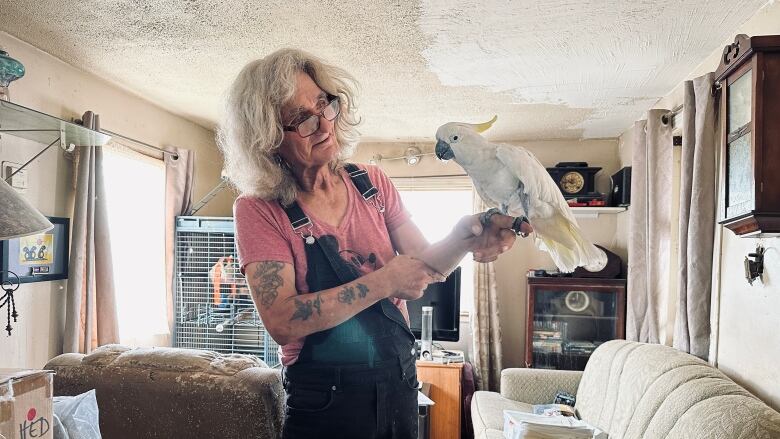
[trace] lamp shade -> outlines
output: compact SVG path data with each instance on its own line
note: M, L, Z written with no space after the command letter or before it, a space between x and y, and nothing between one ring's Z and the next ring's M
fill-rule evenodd
M0 179L0 240L3 240L41 233L53 228L53 224L26 200L21 196L9 185L4 180Z

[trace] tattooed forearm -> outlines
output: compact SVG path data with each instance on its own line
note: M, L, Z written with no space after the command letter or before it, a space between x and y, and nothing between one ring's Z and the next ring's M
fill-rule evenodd
M283 267L282 262L272 261L260 262L253 276L253 285L259 296L261 305L266 308L271 307L278 295L278 289L283 285L283 279L279 273Z
M351 304L355 298L354 287L348 286L338 292L338 301L342 303Z
M313 314L313 310L316 310L318 316L321 315L321 305L323 301L320 294L317 294L317 298L314 300L309 300L303 301L296 298L293 299L295 304L296 309L293 314L290 320L294 320L299 319L303 321L307 320Z
M338 301L342 303L351 304L356 298L355 287L348 286L338 292ZM357 291L358 289L357 296L360 298L365 298L369 291L368 287L360 283L356 285Z
M294 320L299 319L303 321L307 320L311 316L313 312L313 305L311 300L303 301L296 299L294 299L296 309L292 316L290 320ZM319 314L319 307L318 312Z
M318 294L316 299L312 303L314 308L316 309L318 316L321 315L321 305L322 301L321 296L322 295Z

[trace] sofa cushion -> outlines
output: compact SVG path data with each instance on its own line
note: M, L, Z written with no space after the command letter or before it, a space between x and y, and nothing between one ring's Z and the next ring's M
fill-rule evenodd
M511 410L525 412L531 412L532 408L531 404L515 401L507 398L495 392L476 391L472 399L471 406L472 422L474 426L474 432L475 438L486 437L491 437L490 435L484 436L488 430L494 430L501 434L504 422L503 410Z

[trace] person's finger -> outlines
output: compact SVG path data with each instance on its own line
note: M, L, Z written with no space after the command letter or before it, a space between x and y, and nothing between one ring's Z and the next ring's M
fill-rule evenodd
M514 221L514 217L501 214L494 214L490 219L492 225L496 226L497 228L504 229L510 229L512 226Z
M476 214L469 217L470 229L472 233L476 236L482 235L483 227L480 220L480 214ZM497 215L492 215L495 216Z
M523 238L529 235L533 232L533 228L530 224L526 222L522 222L520 227L521 229L521 233L523 234Z
M500 232L500 243L501 241L502 251L507 251L502 249L508 245L510 248L514 243L516 239L516 234L512 230L508 229L502 229Z

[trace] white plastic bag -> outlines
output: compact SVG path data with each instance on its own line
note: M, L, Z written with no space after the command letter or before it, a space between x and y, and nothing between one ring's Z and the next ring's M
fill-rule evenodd
M98 407L95 394L95 389L76 396L58 396L53 398L53 410L55 415L59 420L64 428L64 433L59 429L55 427L54 434L54 439L101 439L99 424Z

